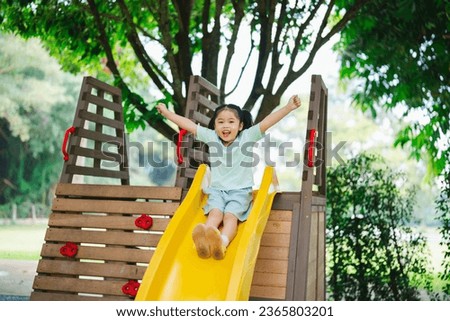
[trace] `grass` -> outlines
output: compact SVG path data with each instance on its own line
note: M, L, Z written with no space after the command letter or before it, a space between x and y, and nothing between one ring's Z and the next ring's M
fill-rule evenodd
M0 259L32 260L38 260L40 257L40 252L44 241L45 231L48 225L44 224L36 224L34 225L0 225Z

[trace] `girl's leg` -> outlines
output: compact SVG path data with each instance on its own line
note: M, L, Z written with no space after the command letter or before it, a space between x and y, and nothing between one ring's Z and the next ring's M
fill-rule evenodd
M224 217L223 213L219 209L215 208L209 212L207 220L205 224L207 226L211 226L217 228L221 225Z
M223 221L222 237L224 241L224 245L227 247L229 243L233 240L236 235L237 231L238 221L237 217L230 213L225 213Z
M216 227L212 226L207 226L206 231L206 237L209 243L210 247L210 252L214 259L220 260L224 258L225 254L226 248L230 242L235 236L237 231L237 227L238 221L236 217L229 213L225 213L223 223L222 236Z

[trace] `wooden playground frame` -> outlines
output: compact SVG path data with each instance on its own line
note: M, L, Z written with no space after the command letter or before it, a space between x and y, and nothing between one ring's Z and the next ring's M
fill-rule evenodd
M162 234L187 191L199 163L207 162L208 158L206 149L189 134L184 138L182 151L184 162L179 167L175 187L154 187L130 186L120 91L116 88L90 77L85 77L82 84L68 149L69 159L65 162L55 196L30 300L134 300L131 296L122 291L129 280L140 281ZM277 195L262 239L250 294L251 299L278 300L325 300L325 238L327 90L320 76L312 75L311 88L304 155L301 192L290 192ZM218 89L200 76L192 76L187 99L186 116L203 125L207 125L212 112L220 99ZM99 184L77 184L73 182L74 175L85 175L117 179L121 185ZM154 223L148 231L135 223L142 214L150 215ZM76 256L63 256L62 247L67 246L67 241L77 246ZM102 167L103 161L117 163L115 169ZM92 160L81 167L77 161L81 156ZM116 152L105 152L105 144L116 146ZM91 146L82 145L82 138L90 142Z

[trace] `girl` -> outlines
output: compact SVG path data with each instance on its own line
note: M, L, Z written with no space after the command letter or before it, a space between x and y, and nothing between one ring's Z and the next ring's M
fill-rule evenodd
M202 258L208 258L212 255L214 259L220 260L224 258L226 248L236 235L238 222L243 222L247 219L252 199L253 174L252 167L252 154L248 149L261 139L266 131L292 111L300 107L301 101L295 94L284 107L266 117L258 125L253 125L251 114L237 106L232 104L222 105L216 108L208 128L198 125L189 119L169 111L163 103L159 103L156 107L162 115L180 127L195 135L198 140L207 144L209 148L211 171L211 182L209 187L203 191L208 195L208 200L204 210L208 217L205 224L199 224L194 228L192 235L198 255ZM217 229L223 224L221 232Z

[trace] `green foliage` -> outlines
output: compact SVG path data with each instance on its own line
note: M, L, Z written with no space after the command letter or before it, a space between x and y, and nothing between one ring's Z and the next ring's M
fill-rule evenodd
M450 167L447 167L441 182L442 186L441 193L439 197L436 201L436 207L438 214L438 219L442 224L439 229L441 236L441 244L445 249L444 254L444 258L442 264L443 271L440 275L440 279L444 281L444 285L443 290L449 299L450 297Z
M408 147L414 159L423 159L429 161L431 173L438 175L442 172L448 160L441 151L450 149L450 79L449 68L450 64L449 25L450 6L448 2L439 0L420 0L384 1L379 0L370 2L361 9L361 13L343 29L340 40L336 48L341 53L341 78L346 79L360 78L361 84L354 94L355 101L360 108L371 113L375 118L380 109L401 111L401 119L406 120L407 125L397 133L396 146Z
M405 189L405 184L401 175L385 167L379 157L362 154L329 171L327 175L327 194L328 214L327 218L328 284L331 298L335 300L419 300L419 288L430 288L431 279L426 242L423 236L413 232L410 226L414 195L413 191Z
M75 107L79 84L74 82L73 78L62 73L56 61L50 58L47 53L36 40L25 41L11 35L0 34L0 109L0 161L2 165L0 169L0 204L11 202L20 203L28 201L36 203L48 204L49 200L50 189L57 180L61 170L62 162L60 147L65 129L70 125Z

